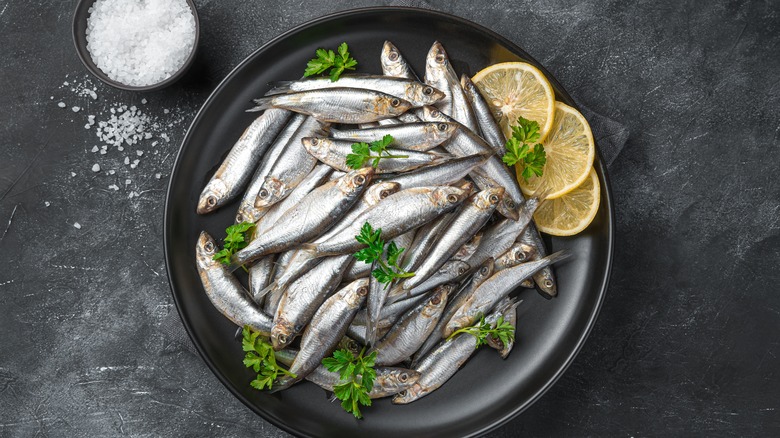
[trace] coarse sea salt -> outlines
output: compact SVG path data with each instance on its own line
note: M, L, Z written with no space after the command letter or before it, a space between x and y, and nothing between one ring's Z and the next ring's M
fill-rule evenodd
M182 67L194 49L195 37L195 18L186 0L97 0L90 9L86 32L87 47L96 66L111 78L126 85L137 86L146 86L156 84L170 77Z

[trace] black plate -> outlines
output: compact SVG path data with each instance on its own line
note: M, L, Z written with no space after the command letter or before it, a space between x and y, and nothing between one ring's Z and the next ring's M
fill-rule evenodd
M198 194L236 139L257 115L243 112L250 106L250 99L262 95L271 81L300 77L307 61L318 47L334 48L345 40L363 72L381 72L379 56L383 41L391 39L422 74L426 52L436 38L445 45L458 71L472 73L496 62L523 60L540 66L516 45L489 30L460 18L425 10L406 8L372 8L348 11L317 19L279 36L247 58L214 91L196 117L183 142L170 181L165 216L165 248L168 273L176 305L188 333L206 363L225 386L246 405L272 423L289 432L307 436L401 436L405 437L466 436L482 434L517 415L542 395L565 371L583 344L597 316L608 282L613 248L613 214L605 167L598 157L595 164L602 188L600 210L590 228L573 238L554 238L547 243L552 250L571 249L577 258L557 268L560 293L558 299L547 301L533 291L521 291L523 302L519 309L518 343L505 362L494 351L480 350L453 378L433 394L406 406L393 406L388 399L379 400L365 410L365 419L359 422L343 411L338 403L329 403L323 390L307 382L278 394L268 395L250 388L251 372L243 366L241 346L233 337L236 327L214 309L205 294L195 268L194 249L199 231L206 230L219 239L224 236L224 228L233 222L237 201L208 216L195 215ZM573 106L572 100L555 79L542 68L555 87L558 99Z

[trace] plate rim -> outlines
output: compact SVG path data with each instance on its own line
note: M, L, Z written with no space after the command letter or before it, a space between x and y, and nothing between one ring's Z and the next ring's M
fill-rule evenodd
M271 39L245 57L220 81L203 103L190 124L179 146L168 182L164 206L163 227L163 244L166 273L171 294L180 319L190 340L201 358L210 370L230 393L251 410L266 421L294 436L307 436L286 423L279 421L252 403L232 386L224 376L218 371L193 332L190 321L183 315L171 273L172 253L169 247L169 221L171 220L170 205L172 201L172 186L179 169L185 147L190 139L193 129L213 102L214 98L237 72L271 46L293 34L328 21L349 16L369 13L402 11L430 15L470 26L498 41L512 51L522 53L526 59L538 67L547 78L556 84L557 90L581 113L580 107L551 73L517 44L494 31L470 20L451 14L435 10L416 7L390 6L376 6L348 9L317 17L295 26ZM605 196L600 201L606 206L608 218L607 225L607 255L606 268L601 278L597 302L589 316L585 329L578 337L575 348L568 354L565 360L555 371L554 376L538 389L526 401L507 411L503 416L478 429L472 431L463 437L477 437L497 429L518 416L535 403L558 382L572 364L584 345L595 325L607 293L613 264L615 229L615 214L612 199L611 185L601 151L597 143L596 152L598 159L596 165L598 173L602 176Z

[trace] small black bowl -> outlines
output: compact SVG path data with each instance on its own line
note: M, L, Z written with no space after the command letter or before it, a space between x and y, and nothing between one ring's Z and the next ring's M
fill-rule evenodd
M170 77L158 83L145 86L132 86L121 83L110 78L96 66L87 48L86 31L90 8L96 0L79 0L73 18L73 38L77 53L82 62L85 66L92 74L105 83L119 89L131 91L153 91L162 89L170 85L180 79L192 65L197 51L200 33L200 27L198 15L194 2L191 0L186 0L193 14L195 21L195 40L192 51L187 59L180 69Z

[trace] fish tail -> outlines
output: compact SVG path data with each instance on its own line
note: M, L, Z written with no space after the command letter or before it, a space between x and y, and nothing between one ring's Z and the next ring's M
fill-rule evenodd
M269 96L253 99L256 106L245 111L247 112L258 112L263 110L268 109L273 107L272 101L274 98L274 96Z
M294 81L276 81L268 83L272 88L265 94L268 95L284 94L291 91L291 85Z
M273 281L267 286L262 289L255 294L255 299L259 299L263 297L278 287L278 283L277 281Z
M561 250L545 257L541 260L547 261L549 265L565 260L571 257L572 253L567 250Z

